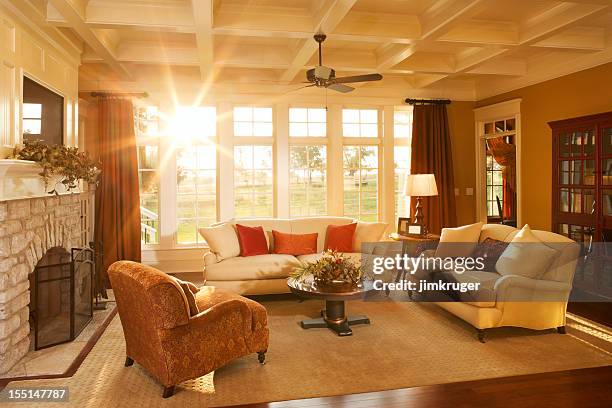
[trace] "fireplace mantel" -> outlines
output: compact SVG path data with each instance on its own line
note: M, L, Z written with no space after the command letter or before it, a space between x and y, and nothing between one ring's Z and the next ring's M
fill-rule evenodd
M0 201L23 199L49 196L48 190L52 189L51 184L57 184L57 189L60 194L69 194L61 183L59 178L50 181L50 186L46 188L44 182L40 176L41 168L37 163L33 161L10 159L0 159Z

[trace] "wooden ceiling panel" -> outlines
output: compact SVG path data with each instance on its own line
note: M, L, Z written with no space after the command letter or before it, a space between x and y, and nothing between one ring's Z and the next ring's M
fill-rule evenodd
M128 67L137 64L147 73L171 73L189 79L198 68L202 80L213 78L226 84L235 81L242 83L256 80L277 82L279 86L291 86L303 80L305 70L317 64L317 46L312 37L315 32L323 32L329 36L323 47L323 63L341 73L381 72L386 79L364 87L370 90L406 85L409 89L437 92L444 86L451 92L466 95L466 88L472 83L474 95L484 95L513 86L612 61L612 0L221 0L49 0L45 9L43 0L28 0L28 7L21 6L23 0L4 0L24 15L32 24L45 25L45 31L53 30L74 47L82 49L82 76L128 80L133 73Z

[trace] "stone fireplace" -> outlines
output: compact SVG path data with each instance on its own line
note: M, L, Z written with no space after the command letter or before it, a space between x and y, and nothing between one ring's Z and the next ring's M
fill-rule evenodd
M0 373L6 372L28 352L31 346L29 314L30 294L30 285L29 276L49 249L61 247L70 252L72 247L86 247L91 238L90 216L93 197L91 192L68 194L57 196L47 196L43 189L41 196L0 198Z

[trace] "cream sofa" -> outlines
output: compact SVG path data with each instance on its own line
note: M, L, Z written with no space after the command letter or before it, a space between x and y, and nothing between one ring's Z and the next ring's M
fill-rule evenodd
M207 285L218 287L240 294L253 295L285 293L289 292L286 280L293 268L301 262L310 262L315 261L321 257L325 247L326 230L328 225L345 225L356 221L345 217L314 217L312 218L284 219L234 219L215 225L230 224L239 224L249 226L262 226L265 232L269 247L272 253L274 246L271 230L276 230L280 232L296 234L318 233L317 242L317 254L295 256L279 254L270 254L245 257L238 256L226 258L220 258L219 254L211 252L206 253L204 257L204 277ZM345 254L360 262L362 243L379 241L384 235L388 224L358 222L354 237L353 252Z
M561 333L565 332L565 319L567 303L581 247L570 239L561 235L545 231L533 230L532 233L543 243L557 252L550 265L537 279L521 276L519 271L514 275L501 275L495 271L480 271L466 272L460 275L453 273L453 277L459 282L480 282L486 297L479 296L477 301L469 301L469 294L463 302L438 302L439 306L474 326L478 331L479 339L484 342L484 329L506 326L513 326L534 329L545 329L556 328ZM484 224L481 230L479 242L483 242L487 237L510 243L519 230L513 227L497 224Z

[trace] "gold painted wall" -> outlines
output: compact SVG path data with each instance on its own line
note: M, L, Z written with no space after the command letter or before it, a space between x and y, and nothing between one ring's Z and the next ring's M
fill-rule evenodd
M475 156L474 133L474 117L473 110L475 106L474 102L454 101L448 106L448 116L451 133L455 188L459 190L459 194L456 195L457 217L458 225L465 225L475 222L475 195L470 196L466 195L466 188L474 188L475 182L475 174L474 170Z
M532 228L550 230L551 226L551 187L552 135L547 122L557 120L604 112L612 111L612 62L597 67L478 101L476 107L484 106L516 98L522 98L521 106L522 144L522 177L523 181L522 202L522 211L523 223L528 223ZM461 176L469 178L470 169L474 169L473 165L465 168L466 175ZM471 150L475 149L472 136ZM472 124L472 134L475 129Z

